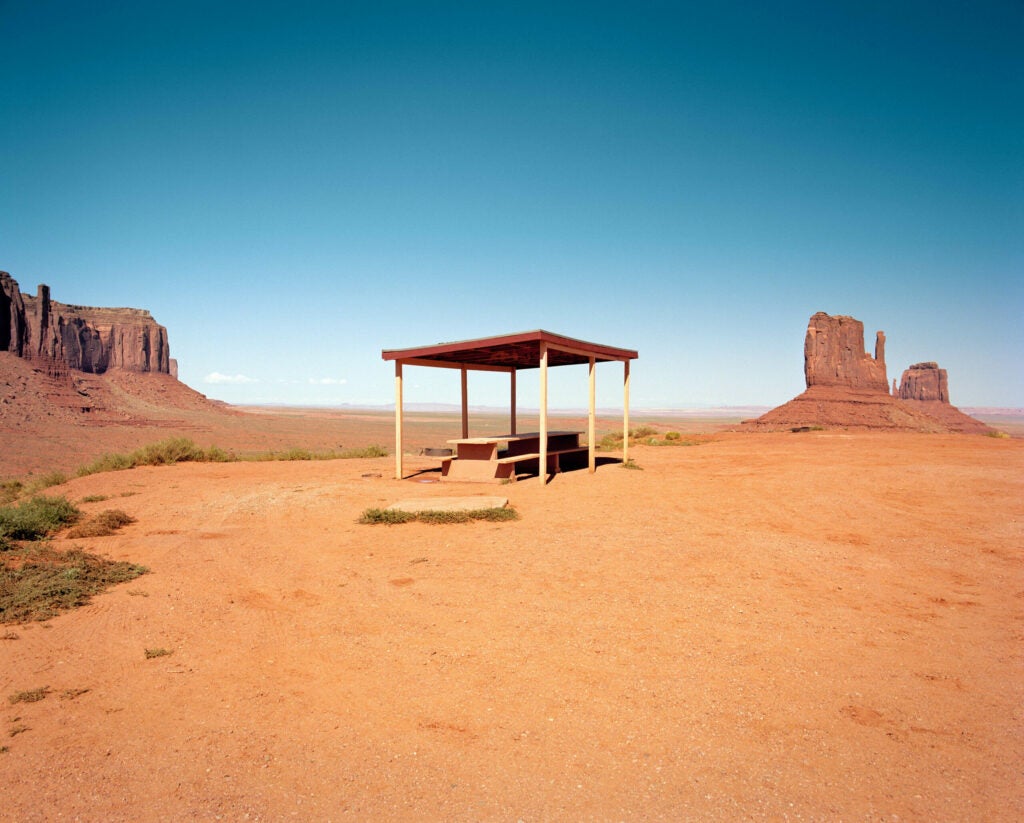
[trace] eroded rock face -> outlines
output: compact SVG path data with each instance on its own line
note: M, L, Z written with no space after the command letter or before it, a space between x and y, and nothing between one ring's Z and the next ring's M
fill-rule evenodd
M135 372L171 373L167 332L146 310L126 308L96 308L64 304L51 300L49 286L39 285L36 297L22 295L16 281L4 272L0 272L0 349L43 362L48 372L56 373L66 369L98 374L114 369Z
M885 334L877 331L874 358L865 352L863 323L849 316L831 316L823 312L817 312L810 319L805 338L804 365L806 386L842 386L855 389L877 390L888 394L888 385L884 355Z
M8 351L21 356L23 344L26 337L25 326L25 306L17 283L7 272L0 272L0 351Z
M898 395L902 400L913 400L949 403L948 377L946 369L940 369L936 362L923 362L911 366L903 372Z

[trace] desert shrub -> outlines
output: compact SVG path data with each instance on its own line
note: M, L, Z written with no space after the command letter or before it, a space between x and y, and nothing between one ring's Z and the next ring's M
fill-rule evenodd
M0 536L16 540L36 540L46 536L69 524L76 522L80 516L80 511L65 498L38 495L15 506L0 507Z
M22 493L25 485L19 480L10 480L0 483L0 505L5 505L17 499Z
M52 471L33 479L24 489L24 493L34 494L45 489L65 483L68 479L67 475L59 471Z
M227 462L236 462L237 458L233 452L226 451L217 446L213 445L206 449L204 458L206 462L226 463Z
M145 567L122 561L113 561L79 550L56 552L47 545L35 544L0 555L0 623L10 623L49 619L64 611L83 605L94 595L113 585L133 579L147 572Z
M634 429L630 430L630 437L636 439L655 436L658 434L657 430L649 426L641 426Z
M637 464L633 458L629 458L623 462L620 466L621 468L633 470L642 470L642 467Z
M152 444L148 445L132 454L136 458L135 465L171 465L181 462L205 462L206 458L205 451L188 438L178 437L174 437Z
M676 441L680 440L681 436L679 432L675 431L670 431L665 434L665 441Z
M986 436L998 439L1009 439L1010 435L1005 432L993 429L986 432Z
M81 467L77 471L78 476L85 476L99 473L124 470L132 468L134 464L130 456L126 454L105 453L91 463Z
M75 526L67 532L67 537L72 539L107 536L113 534L117 529L134 522L134 518L121 510L114 509L101 512L85 522Z
M147 648L145 651L145 658L149 659L172 655L173 651L165 648Z
M616 450L621 448L623 440L623 436L621 432L613 432L603 436L596 446L597 449L606 451L611 450Z
M355 448L342 451L340 457L344 459L371 458L376 458L389 456L386 447L377 444L373 444L363 448Z
M147 465L171 465L181 462L232 462L238 459L233 454L213 445L205 450L186 437L171 438L148 445L127 454L110 453L102 455L90 464L80 467L77 472L79 477L103 472L124 470Z

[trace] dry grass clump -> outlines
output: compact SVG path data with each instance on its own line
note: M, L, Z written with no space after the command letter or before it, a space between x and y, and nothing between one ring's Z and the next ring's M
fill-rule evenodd
M145 567L123 561L112 561L78 549L62 552L56 551L47 545L37 543L20 546L13 545L0 555L0 623L16 623L49 619L62 612L88 603L92 596L115 584L132 580L148 571Z
M392 525L416 521L433 524L464 523L479 520L494 522L510 521L520 519L516 509L506 508L488 508L466 511L431 511L409 512L389 509L371 508L364 511L358 522L362 524L379 525L379 524Z
M124 526L135 522L134 518L121 510L113 509L103 511L86 521L73 527L68 531L66 537L74 539L108 536Z
M50 692L49 686L45 686L34 689L16 692L8 696L8 700L11 704L15 704L23 702L28 703L42 701Z

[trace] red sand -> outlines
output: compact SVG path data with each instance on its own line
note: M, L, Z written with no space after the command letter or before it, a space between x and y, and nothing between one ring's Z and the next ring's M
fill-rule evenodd
M968 435L800 434L719 434L705 446L635 448L641 472L611 466L560 475L545 489L535 481L499 487L391 480L393 460L185 465L89 476L53 490L71 497L110 495L82 509L122 508L138 520L115 536L74 543L149 566L152 572L46 624L1 627L18 638L0 640L1 820L440 820L734 820L738 819L1015 820L1024 816L1021 640L1024 611L1024 442ZM518 508L519 522L373 527L355 523L362 510L412 496L494 493L498 488ZM8 704L7 695L44 685L53 690L43 702ZM146 648L172 649L171 656L145 659Z

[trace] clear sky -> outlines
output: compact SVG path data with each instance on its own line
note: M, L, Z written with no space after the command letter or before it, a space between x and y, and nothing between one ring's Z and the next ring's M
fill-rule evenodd
M1024 407L1024 7L1020 0L606 3L172 2L0 0L0 263L29 294L44 281L62 303L148 308L167 329L182 381L228 402L389 403L394 373L380 351L538 328L640 351L632 372L632 403L648 408L779 404L803 391L802 346L808 317L818 310L863 320L870 351L876 329L886 330L889 379L914 362L933 359L948 370L954 404ZM457 375L417 368L408 374L407 402L458 402ZM552 390L552 405L585 405L585 371L563 370ZM621 400L621 366L598 368L599 405L616 406ZM471 403L505 404L506 381L471 379ZM524 405L536 394L529 373L519 381Z

